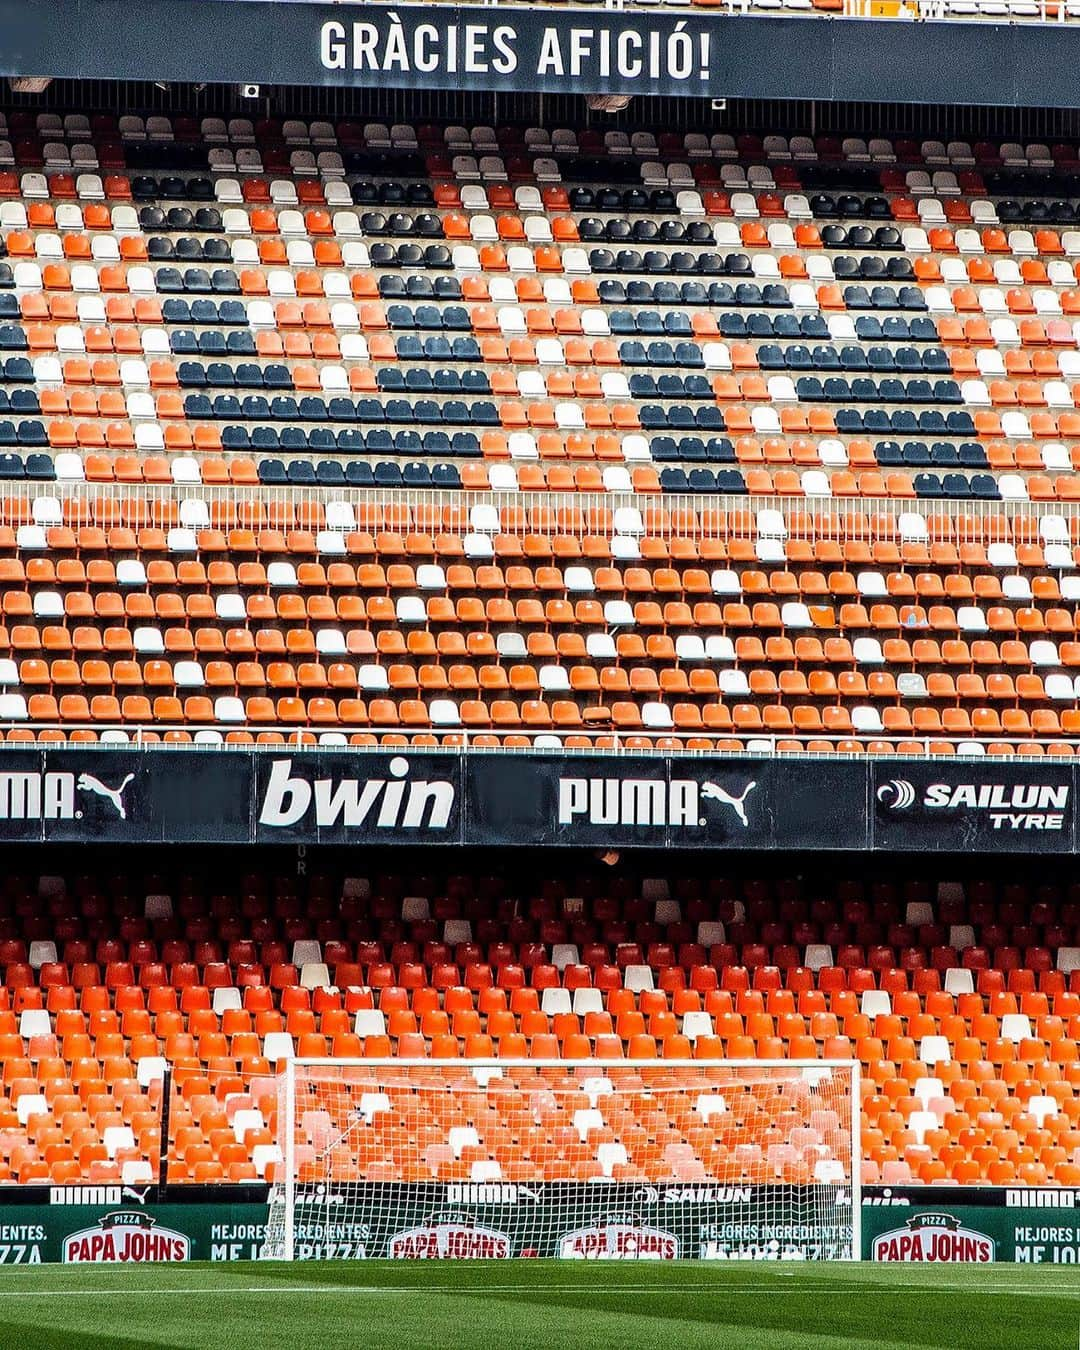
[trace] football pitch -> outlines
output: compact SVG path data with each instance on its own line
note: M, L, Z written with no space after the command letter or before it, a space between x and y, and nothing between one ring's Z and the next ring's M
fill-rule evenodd
M874 1348L937 1347L952 1350L1076 1350L1080 1342L1080 1279L1075 1267L926 1266L576 1262L367 1262L326 1263L5 1268L0 1278L0 1346L18 1350L159 1346L217 1350L272 1346L287 1350L330 1350L337 1347L498 1347L502 1350L585 1346L592 1350L625 1346L751 1350L820 1347Z

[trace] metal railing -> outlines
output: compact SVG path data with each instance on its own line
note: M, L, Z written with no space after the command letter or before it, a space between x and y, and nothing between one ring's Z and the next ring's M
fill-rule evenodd
M172 484L0 481L0 513L13 519L12 505L25 502L32 519L34 502L42 498L79 505L114 500L154 504L193 501L263 507L281 501L294 508L305 504L338 502L352 505L360 530L374 528L362 523L364 509L407 508L459 512L462 533L486 533L468 523L475 506L525 513L525 523L500 519L498 533L536 533L529 519L534 512L548 511L569 520L580 517L584 532L597 533L588 520L604 519L625 507L639 511L644 527L639 533L665 539L688 532L671 524L673 515L690 513L694 519L693 538L753 537L759 530L731 523L732 513L756 519L760 511L780 512L793 536L839 541L848 537L848 527L858 526L862 538L875 517L897 520L903 516L951 522L954 542L983 542L995 529L1007 537L1013 521L1037 522L1045 518L1060 518L1080 532L1080 501L1054 500L1043 501L1017 500L833 497L732 494L640 494L632 492L572 492L334 487L249 484ZM790 522L808 519L813 529L791 528ZM562 533L574 533L574 527L552 526Z
M522 755L551 752L598 757L671 753L692 758L751 758L864 760L878 758L940 759L943 745L952 747L949 757L1015 760L1016 753L1002 753L998 747L1050 746L1067 747L1069 755L1080 754L1080 737L967 736L872 733L724 732L647 728L617 731L608 728L536 729L526 728L369 727L315 728L311 726L236 723L200 726L192 723L24 722L0 724L0 730L45 733L56 739L6 743L8 750L30 752L47 747L106 753L117 749L199 753L228 751L280 753L283 748L299 752L333 749L394 754L407 747L427 753ZM829 749L811 750L783 745L795 741L828 742ZM508 746L484 744L495 735L529 743ZM165 741L168 734L205 735L202 741ZM687 747L686 740L709 739L714 748ZM252 740L232 743L225 739L231 733L247 734ZM565 746L565 739L591 738L592 744ZM280 741L260 743L257 738L268 733L282 737ZM352 735L371 739L372 744L350 745ZM89 731L100 737L95 742L76 738ZM741 749L715 745L741 740ZM893 745L890 754L871 747Z
M979 9L979 0L972 0L971 6L960 9L946 0L843 0L840 8L819 8L810 1L800 6L780 4L766 8L756 6L753 0L712 0L705 6L685 0L680 4L665 0L664 9L683 8L690 12L697 12L706 7L710 13L731 17L823 19L827 20L866 19L917 22L932 20L947 20L971 23L1005 24L1066 23L1080 19L1080 7L1072 0L1031 0L1021 8L1005 3L986 8L986 12L971 13L969 9ZM638 11L639 5L633 0L604 0L600 8L608 12ZM436 2L473 4L485 8L510 8L516 0L508 0L505 6L498 0L436 0ZM335 5L363 4L365 0L331 0ZM589 5L589 13L597 7Z

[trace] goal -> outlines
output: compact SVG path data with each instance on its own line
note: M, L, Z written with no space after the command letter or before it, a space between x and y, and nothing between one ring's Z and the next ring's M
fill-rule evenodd
M859 1259L859 1064L849 1061L293 1060L287 1062L278 1079L277 1136L283 1162L276 1168L262 1253L265 1259L545 1257L623 1259Z

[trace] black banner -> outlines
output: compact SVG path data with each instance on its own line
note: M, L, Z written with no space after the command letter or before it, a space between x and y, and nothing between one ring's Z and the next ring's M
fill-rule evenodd
M1070 763L1050 758L979 765L970 761L874 761L872 768L873 815L869 823L873 847L884 851L1005 852L1073 852L1076 846L1075 806L1076 770Z
M973 61L971 22L908 23L885 20L744 14L467 5L328 5L296 0L74 0L0 0L0 74L75 78L441 89L854 100L1080 107L1073 48L1080 40L1074 26L1048 23L978 24L978 59Z
M588 757L546 756L474 758L466 775L467 813L470 824L482 823L485 842L623 847L638 846L755 850L774 847L864 849L866 845L866 775L864 766L854 762L680 757Z
M1077 766L1058 759L1000 761L791 758L471 752L462 749L370 751L232 748L228 750L6 747L0 753L0 842L211 843L470 845L514 844L593 848L766 849L952 853L1077 852Z

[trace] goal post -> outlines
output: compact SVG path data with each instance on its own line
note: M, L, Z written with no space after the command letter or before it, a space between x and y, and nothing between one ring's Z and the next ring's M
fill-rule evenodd
M855 1260L860 1256L860 1075L857 1061L591 1060L291 1060L278 1075L276 1134L282 1161L275 1168L262 1256L266 1259L543 1257Z

